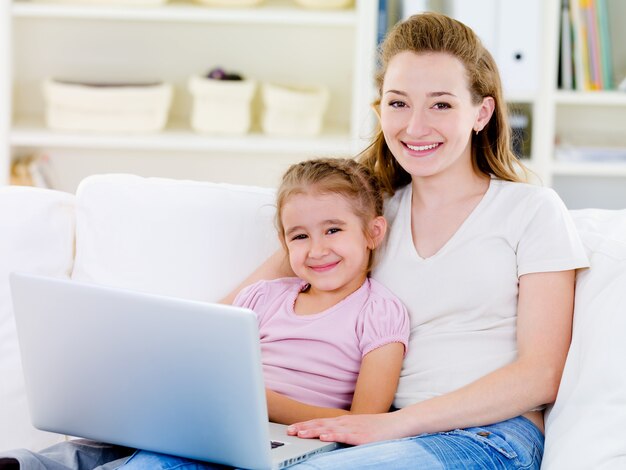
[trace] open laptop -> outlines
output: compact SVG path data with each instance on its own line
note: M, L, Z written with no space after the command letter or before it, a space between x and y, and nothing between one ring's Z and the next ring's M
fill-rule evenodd
M285 426L268 423L256 316L248 309L169 297L21 273L14 273L9 277L31 418L35 428L136 448L250 469L285 468L317 453L334 449L336 444L287 436Z

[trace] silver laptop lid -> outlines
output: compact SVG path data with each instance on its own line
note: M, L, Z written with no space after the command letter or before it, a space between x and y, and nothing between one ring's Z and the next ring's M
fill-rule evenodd
M13 273L10 280L28 398L33 425L40 429L213 462L254 469L271 468L267 417L256 316L247 309L160 296L58 279Z

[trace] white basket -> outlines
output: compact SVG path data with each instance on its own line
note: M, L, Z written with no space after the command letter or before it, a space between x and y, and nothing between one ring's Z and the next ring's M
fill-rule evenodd
M264 2L264 0L195 0L196 3L208 6L219 7L235 7L237 8L242 7L246 7L257 6Z
M92 5L105 6L154 6L166 4L169 0L37 0L38 3L47 3L70 4Z
M216 80L194 75L189 79L189 90L194 97L191 118L191 126L196 132L205 133L240 135L249 131L251 124L251 103L256 87L256 82L252 80Z
M301 6L306 8L317 9L338 9L351 7L353 4L353 0L294 0L297 4Z
M323 124L323 118L328 102L328 90L323 87L303 87L287 86L265 83L262 88L262 98L264 106L261 125L263 132L270 135L285 136L310 136L317 135L321 132Z
M43 85L44 97L47 105L46 112L46 124L50 129L107 132L155 132L163 129L166 123L172 98L172 88L170 84L161 83L146 85L126 85L112 86L69 83L47 79Z

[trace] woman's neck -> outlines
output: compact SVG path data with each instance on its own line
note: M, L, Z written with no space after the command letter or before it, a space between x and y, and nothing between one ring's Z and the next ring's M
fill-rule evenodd
M486 175L477 173L472 170L469 172L458 173L448 172L443 174L426 177L413 177L412 182L412 203L413 207L421 207L430 209L434 209L463 201L476 196L483 195L487 190L489 186L490 177Z

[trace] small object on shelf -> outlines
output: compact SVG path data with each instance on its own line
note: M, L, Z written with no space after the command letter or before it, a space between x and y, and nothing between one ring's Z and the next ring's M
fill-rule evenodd
M617 88L619 91L626 92L626 77L624 77L624 78L619 84Z
M239 74L227 73L221 69L214 69L204 77L197 75L192 76L189 81L188 87L193 96L193 102L191 120L191 126L197 132L230 135L240 135L248 132L251 125L251 104L256 88L256 81L242 78ZM221 78L208 78L212 76Z
M509 123L511 128L512 148L515 155L519 158L529 158L531 150L531 122L530 113L521 109L511 110L509 116Z
M264 106L261 125L264 133L271 135L284 136L312 136L317 135L321 132L324 114L328 103L329 95L328 90L323 87L311 87L289 86L266 83L262 87L262 98Z
M222 67L216 67L207 74L207 78L217 80L236 81L240 81L244 78L239 74L231 72L226 72Z
M166 124L172 97L172 86L162 82L140 83L105 83L77 82L54 79L46 79L43 84L43 90L46 103L46 123L48 127L55 130L107 132L154 132L162 130Z
M10 185L31 186L45 188L54 188L56 183L49 157L45 154L35 154L33 155L21 156L16 158L12 161L10 175Z
M353 4L353 0L294 0L297 4L301 6L306 8L317 9L338 9L351 7Z
M195 0L196 3L208 6L219 7L237 7L235 8L257 6L264 2L264 0Z
M168 2L170 0L36 0L37 3L56 4L75 4L86 5L109 6L125 6L129 7L140 6L153 6L162 5Z

